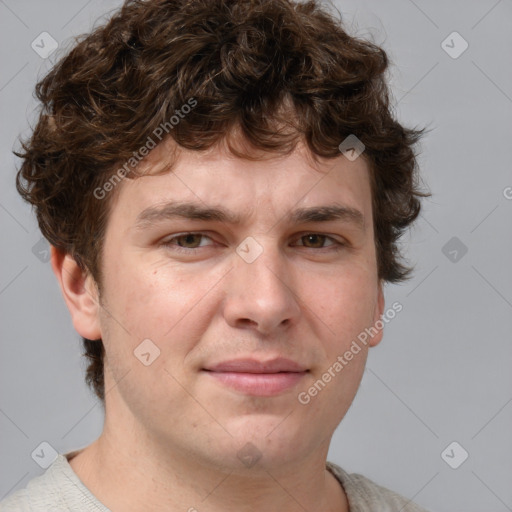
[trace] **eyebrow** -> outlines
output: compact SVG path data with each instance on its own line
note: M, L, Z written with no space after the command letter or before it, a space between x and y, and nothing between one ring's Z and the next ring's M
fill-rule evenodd
M215 207L208 207L192 202L171 202L163 205L148 207L137 216L135 226L136 230L144 230L154 223L178 218L190 220L214 221L236 225L241 224L242 220L241 216L223 208ZM362 212L352 207L338 204L302 208L299 208L288 213L284 218L288 223L293 224L324 222L339 220L353 224L361 230L365 231L365 218Z

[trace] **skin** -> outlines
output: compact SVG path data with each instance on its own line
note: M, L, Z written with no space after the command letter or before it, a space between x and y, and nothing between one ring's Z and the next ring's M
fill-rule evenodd
M236 158L219 145L204 153L180 149L177 162L170 172L154 175L173 154L170 141L156 147L142 163L151 175L122 182L116 190L104 240L102 296L90 275L82 273L72 258L52 248L52 264L78 334L90 339L102 338L105 346L105 425L101 437L70 460L71 466L91 492L111 510L226 511L349 511L344 490L325 468L330 439L353 401L361 380L369 348L382 339L381 331L305 406L296 399L300 392L307 391L366 328L372 326L384 312L384 297L377 273L368 167L363 156L352 162L340 154L336 159L314 161L302 144L291 154L254 161ZM266 361L280 355L296 361L308 370L292 388L273 396L254 396L225 386L203 370L208 365L244 356ZM146 208L176 200L196 202L202 206L220 206L242 216L241 224L176 218L150 222L137 231L136 218ZM363 228L346 220L290 224L284 216L295 208L329 205L335 203L355 208L365 216ZM235 250L249 235L257 241L264 251L250 264L243 260ZM147 367L133 353L143 339L151 339L161 354ZM248 442L253 444L260 459L249 468L236 455ZM183 239L182 232L201 232L207 236ZM314 232L320 237L305 237Z

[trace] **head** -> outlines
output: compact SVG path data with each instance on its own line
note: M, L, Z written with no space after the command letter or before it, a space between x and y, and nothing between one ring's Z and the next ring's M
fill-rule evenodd
M167 396L173 397L161 415L183 410L198 430L209 420L180 386L205 403L227 411L219 422L236 432L269 432L289 396L287 392L271 399L256 396L248 403L235 393L204 384L212 365L238 355L285 356L308 367L301 383L292 392L308 389L365 328L373 325L383 312L382 284L406 280L412 270L402 259L396 242L420 212L420 196L414 147L423 131L404 127L393 117L385 75L389 63L385 51L372 43L349 36L335 17L313 2L237 0L129 1L106 23L82 38L35 87L43 108L31 138L21 143L17 189L35 208L40 229L53 247L53 263L89 361L87 380L101 400L105 399L105 380L115 384L117 400L136 417L143 418ZM381 332L364 347L359 361L343 369L343 385L325 387L322 399L308 405L316 414L325 414L325 404L334 401L339 407L315 442L319 443L348 409L360 381L368 347L380 342ZM240 217L236 224L225 216L185 208L194 219L172 218L157 211L169 202L221 209ZM297 210L337 204L346 208L343 217L326 221L326 212L310 213L294 224L288 214ZM341 142L354 135L364 144L364 151L354 162L339 151ZM145 338L161 353L147 368L133 354ZM141 388L162 389L162 379L172 390L155 397L150 406ZM207 237L178 239L169 235L198 230ZM250 263L241 256L240 247L260 254ZM154 426L155 437L165 437L161 421ZM299 425L306 406L295 403ZM321 233L314 238L300 238L308 233ZM256 421L251 406L263 415Z

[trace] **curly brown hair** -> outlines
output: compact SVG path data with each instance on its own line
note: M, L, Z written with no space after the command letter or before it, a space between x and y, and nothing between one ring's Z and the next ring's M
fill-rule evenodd
M285 0L128 0L107 22L77 39L73 47L36 86L36 94L42 105L37 124L16 155L23 160L15 182L20 195L35 207L40 230L53 246L73 256L82 270L92 275L101 291L101 253L106 224L115 190L102 201L93 191L104 185L123 162L127 162L158 128L167 123L166 135L189 150L205 150L220 142L226 142L237 132L252 148L271 153L289 154L299 141L305 142L314 156L333 158L340 155L339 145L348 135L356 135L365 145L364 155L370 170L378 276L382 281L397 282L407 279L413 269L405 265L396 242L420 213L420 197L430 196L418 188L417 160L414 148L426 129L403 128L393 117L385 75L389 64L386 52L374 43L348 35L336 17L314 1L302 3ZM82 338L88 362L86 380L100 399L104 399L103 342ZM169 119L192 98L196 101L194 108L170 128ZM243 158L252 158L252 154L241 152L228 142L231 152Z

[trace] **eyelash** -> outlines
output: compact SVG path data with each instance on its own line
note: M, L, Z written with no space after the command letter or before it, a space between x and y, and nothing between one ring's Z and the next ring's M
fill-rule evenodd
M191 254L192 252L205 247L185 248L171 242L190 235L195 235L205 237L211 239L207 234L200 232L185 232L174 236L163 241L162 244L164 247L169 248L174 251ZM297 239L299 240L305 237L315 235L325 237L325 240L331 240L334 245L318 248L310 248L303 245L301 247L318 251L339 251L346 247L349 245L333 238L333 237L320 233L311 232L302 235Z

